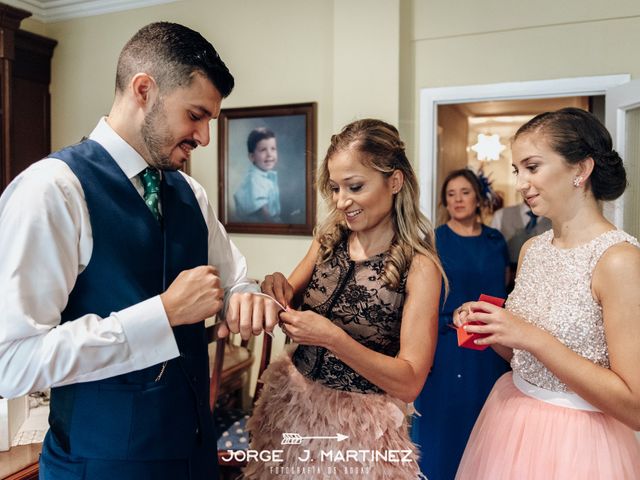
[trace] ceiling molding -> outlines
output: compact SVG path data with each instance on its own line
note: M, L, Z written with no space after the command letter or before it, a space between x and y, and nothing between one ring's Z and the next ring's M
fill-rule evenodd
M2 0L7 4L27 10L33 14L33 18L45 23L49 23L81 17L92 16L146 7L161 4L170 3L181 0Z

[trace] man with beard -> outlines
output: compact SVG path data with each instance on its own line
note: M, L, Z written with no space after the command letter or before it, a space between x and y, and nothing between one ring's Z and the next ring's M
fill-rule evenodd
M274 328L278 317L274 303L250 292L254 289L246 279L246 262L215 217L202 186L178 169L189 159L192 149L209 144L209 121L219 115L221 100L231 92L235 81L211 44L196 32L180 25L162 22L145 26L125 46L118 61L115 99L108 117L101 119L87 140L54 153L30 167L14 180L0 199L0 292L0 396L12 397L52 387L50 428L42 448L40 479L216 479L216 440L209 410L207 343L203 320L220 312L225 319L218 333L240 332L243 338Z

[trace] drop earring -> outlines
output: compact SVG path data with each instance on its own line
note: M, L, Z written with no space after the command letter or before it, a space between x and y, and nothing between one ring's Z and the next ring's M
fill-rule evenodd
M579 188L582 182L583 178L582 176L578 176L574 178L573 183L574 187Z

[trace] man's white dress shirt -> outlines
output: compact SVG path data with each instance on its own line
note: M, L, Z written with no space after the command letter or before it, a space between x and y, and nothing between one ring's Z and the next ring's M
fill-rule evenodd
M48 157L30 166L9 185L0 199L0 363L0 396L13 397L55 386L102 379L142 369L179 356L178 348L159 295L103 318L91 314L60 324L61 316L78 276L89 264L93 245L91 224L81 184L65 162ZM203 187L190 177L183 175L195 194L208 228L208 262L218 269L225 292L225 301L232 292L256 289L247 279L246 260L231 241L212 210ZM143 188L138 174L148 166L144 159L111 128L103 117L89 137L102 145L114 159L142 196Z

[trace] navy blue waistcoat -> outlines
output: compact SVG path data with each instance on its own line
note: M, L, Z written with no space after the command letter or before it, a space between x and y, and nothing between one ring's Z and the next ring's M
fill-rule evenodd
M130 181L108 153L96 142L87 140L50 155L67 163L81 183L88 208L93 236L93 250L89 264L78 277L62 316L63 323L92 312L103 317L162 293L181 271L208 263L208 230L193 192L179 172L163 172L161 191L163 216L162 227L155 219ZM64 451L75 458L144 461L193 458L195 452L206 452L215 463L215 441L209 409L209 378L207 344L204 321L194 325L182 326L173 329L180 353L179 357L168 362L165 372L159 381L155 381L161 369L161 364L103 380L52 388L50 420L51 433Z

